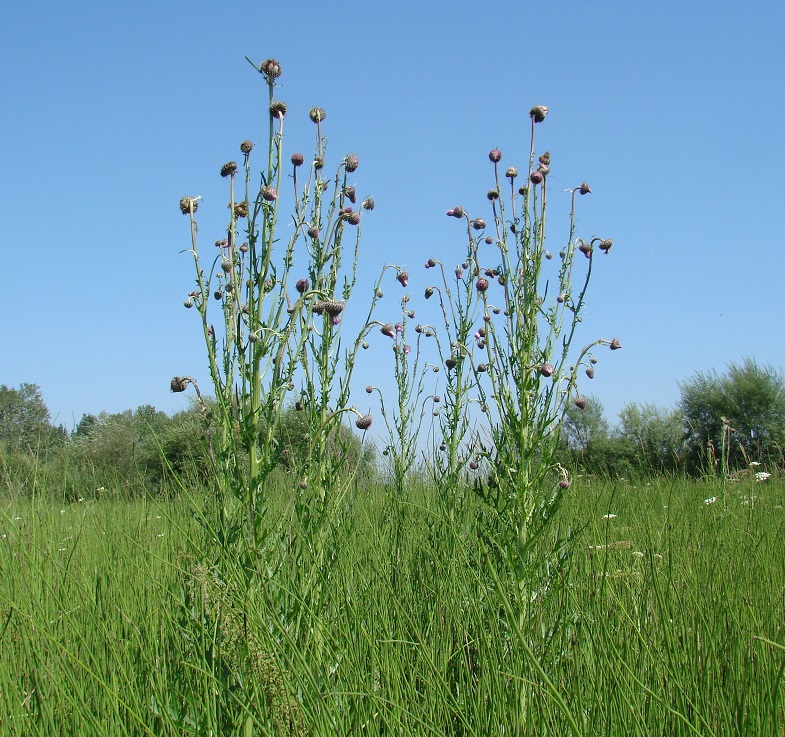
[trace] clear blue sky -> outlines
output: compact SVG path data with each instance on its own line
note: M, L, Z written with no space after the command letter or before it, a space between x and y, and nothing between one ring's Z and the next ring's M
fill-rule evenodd
M781 226L785 180L785 67L782 43L785 3L778 2L365 2L35 2L0 4L0 241L5 262L0 298L0 384L38 383L53 416L71 428L85 412L120 411L148 402L170 413L188 400L167 390L172 374L208 377L195 314L181 307L193 278L186 221L177 210L180 196L199 193L223 212L226 198L218 170L245 137L262 143L266 110L261 78L243 59L275 57L283 66L289 150L311 150L313 130L306 113L315 104L327 109L330 155L359 154L358 189L375 197L377 208L364 222L362 276L369 281L384 263L408 264L415 293L429 280L421 267L427 254L446 259L465 248L459 229L443 212L459 202L479 215L492 180L487 151L500 147L506 164L526 165L529 108L547 104L551 112L537 133L553 156L549 222L555 251L563 239L570 199L560 191L587 180L595 193L581 201L579 234L614 238L612 255L598 258L582 337L620 337L624 350L602 355L595 380L583 389L601 397L610 420L628 400L674 406L680 379L748 357L784 367L785 253ZM361 385L376 379L373 360L356 372Z

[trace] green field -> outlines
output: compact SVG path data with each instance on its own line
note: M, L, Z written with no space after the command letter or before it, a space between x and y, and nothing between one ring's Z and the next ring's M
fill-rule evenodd
M573 484L540 552L533 554L524 589L515 591L476 532L477 503L470 499L448 518L429 487L411 489L408 503L393 514L381 488L347 491L342 512L315 555L286 511L271 510L260 556L265 568L251 571L221 563L222 577L209 564L219 549L192 513L205 497L120 499L106 490L69 504L7 490L0 502L0 735L305 735L783 735L783 671L785 667L785 558L783 551L785 484L775 478L761 484L748 477L735 484L667 479L640 483L581 480ZM270 493L284 510L284 495Z

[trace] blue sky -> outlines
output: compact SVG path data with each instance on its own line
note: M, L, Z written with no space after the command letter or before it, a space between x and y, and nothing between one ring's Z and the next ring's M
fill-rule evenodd
M562 190L588 180L594 193L580 202L578 235L614 238L612 255L598 259L583 326L584 339L620 337L624 350L602 355L595 380L583 389L600 397L611 420L628 400L672 406L678 401L678 380L749 356L776 367L785 366L781 325L785 304L785 262L780 224L785 158L784 4L780 2L590 2L270 3L31 2L0 5L0 239L5 260L0 304L0 384L39 383L52 415L71 429L84 412L119 411L148 403L170 413L188 402L167 390L172 374L190 374L208 380L196 316L181 306L193 279L186 220L177 210L180 196L200 193L223 214L226 198L218 171L244 138L262 142L266 109L262 80L243 59L277 58L284 68L280 98L288 102L288 151L312 149L313 129L306 112L316 104L328 111L329 154L335 162L350 151L359 155L358 190L374 196L377 208L364 222L361 276L369 283L385 262L408 265L414 294L429 280L421 265L428 254L448 261L465 248L459 230L443 211L459 202L477 215L488 210L484 195L492 183L487 151L498 146L506 164L526 165L529 108L537 103L551 108L537 140L552 153L548 228L555 251L564 239L570 198ZM356 375L363 387L378 371L371 359Z

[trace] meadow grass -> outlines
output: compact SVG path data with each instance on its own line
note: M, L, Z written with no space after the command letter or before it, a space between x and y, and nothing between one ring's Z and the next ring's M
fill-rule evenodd
M551 533L572 531L559 557L532 556L527 601L515 596L515 583L495 580L469 504L459 519L445 520L430 486L411 487L407 514L388 525L383 488L355 489L346 495L344 520L320 551L318 569L297 542L297 522L281 496L280 527L268 532L261 555L266 575L254 578L238 567L228 574L208 565L211 543L192 513L195 500L98 498L69 504L18 494L2 497L0 561L0 733L10 735L111 734L393 734L486 735L490 734L749 735L783 734L782 678L785 661L783 623L785 487L781 482L730 484L667 479L640 483L582 480L571 487ZM555 550L552 538L541 550Z

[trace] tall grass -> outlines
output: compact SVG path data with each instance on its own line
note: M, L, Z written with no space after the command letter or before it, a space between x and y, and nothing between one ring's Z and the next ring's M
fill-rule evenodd
M476 735L499 734L649 734L781 735L785 722L782 695L785 643L782 621L785 572L780 543L785 523L785 485L742 481L722 495L717 485L666 479L634 487L624 482L585 482L572 487L558 516L562 526L581 530L563 550L558 577L537 566L542 584L530 603L520 634L503 611L474 529L474 509L447 525L431 485L410 489L412 509L397 540L385 520L383 488L359 495L329 550L336 559L320 572L287 549L268 550L268 575L249 587L242 571L219 575L199 561L205 540L185 501L108 500L61 505L43 497L4 496L2 503L0 558L0 733L12 735L105 734L403 734ZM307 576L323 576L320 611L309 608ZM294 515L289 516L292 537L300 535ZM552 539L543 542L542 552L554 549ZM284 486L277 494L285 510Z

